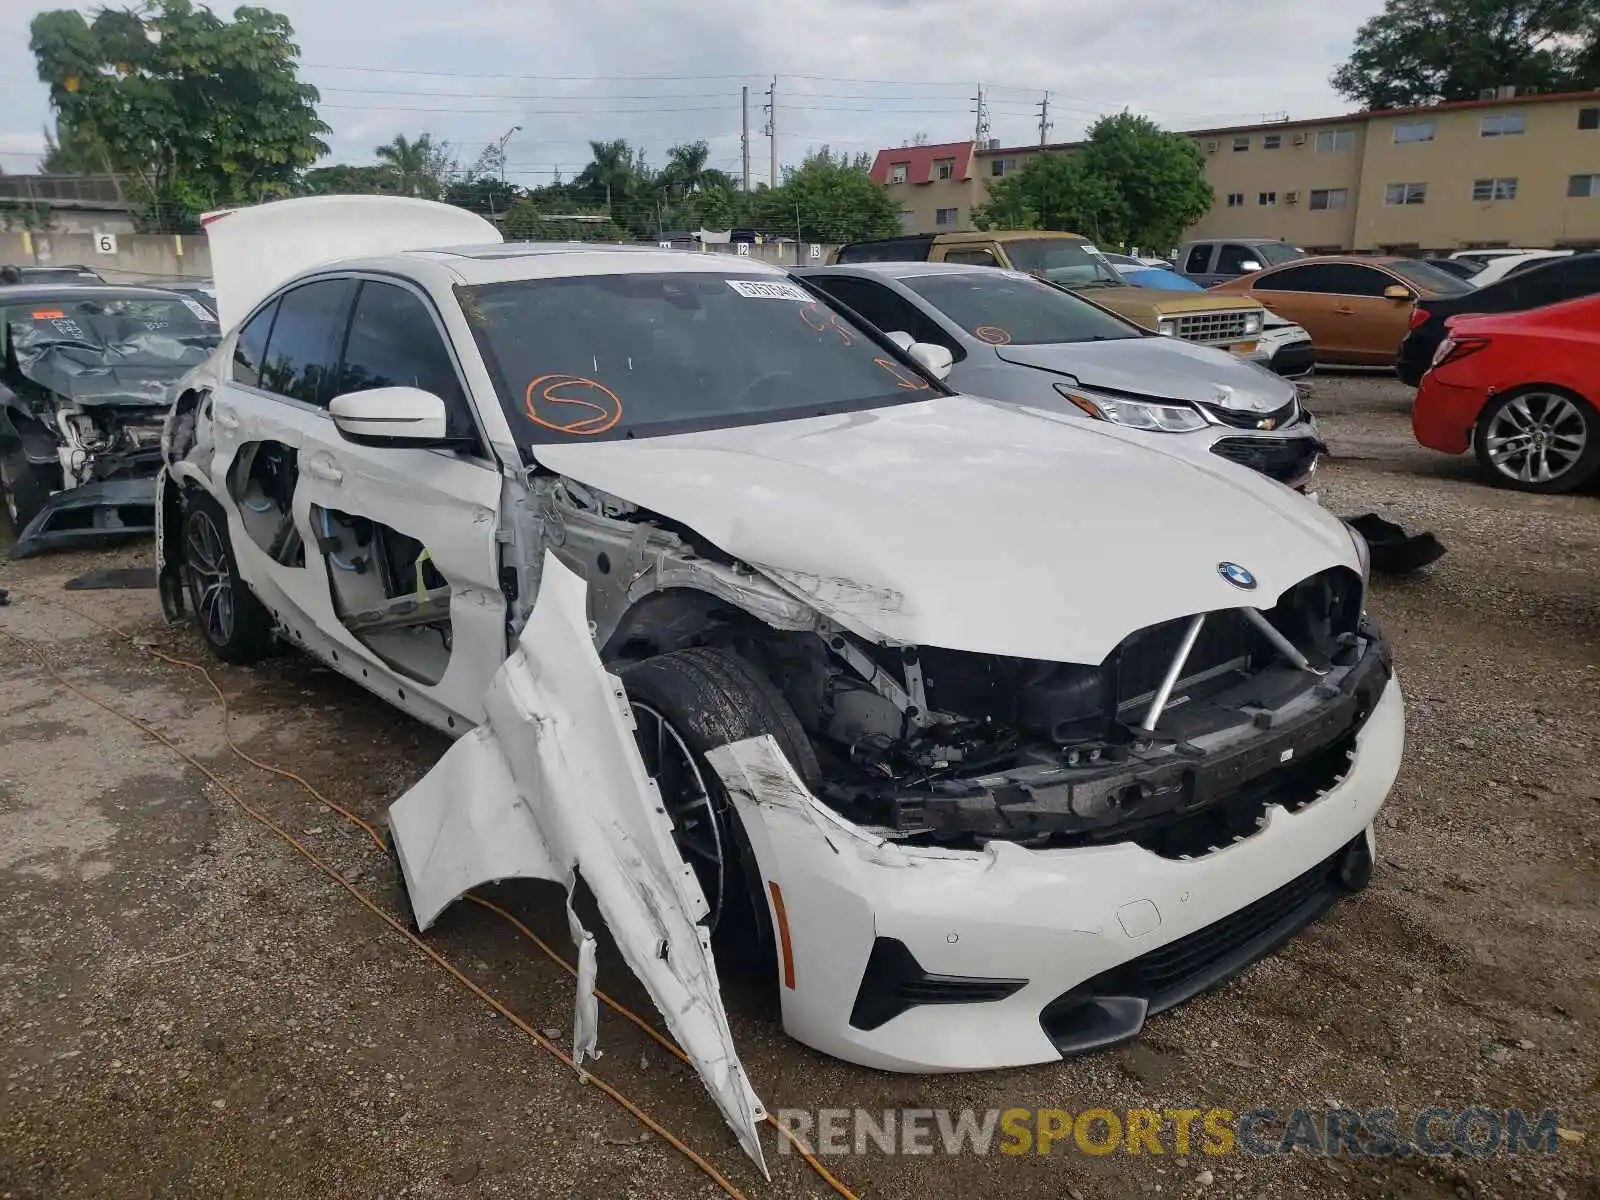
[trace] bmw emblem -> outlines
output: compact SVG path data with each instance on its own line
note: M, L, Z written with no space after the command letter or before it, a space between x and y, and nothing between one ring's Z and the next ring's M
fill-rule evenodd
M1256 577L1247 569L1235 563L1229 562L1219 562L1217 566L1218 573L1230 584L1244 590L1254 590L1257 585Z

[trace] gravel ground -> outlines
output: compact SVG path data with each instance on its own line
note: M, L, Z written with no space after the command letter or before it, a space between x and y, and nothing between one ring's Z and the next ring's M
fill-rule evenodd
M1467 461L1435 457L1410 442L1406 389L1375 375L1319 378L1314 399L1335 454L1318 486L1335 512L1375 511L1443 538L1451 554L1417 579L1377 583L1371 606L1394 640L1410 711L1405 769L1379 824L1380 865L1370 889L1233 982L1153 1021L1135 1044L1050 1066L969 1076L893 1077L832 1062L785 1039L766 996L734 989L727 999L738 1044L763 1099L777 1108L1252 1107L1556 1108L1567 1131L1557 1155L1391 1159L1134 1156L839 1156L828 1165L862 1196L1169 1197L1600 1197L1600 908L1597 903L1600 796L1600 503L1594 496L1531 498L1481 486ZM0 638L0 1197L714 1197L723 1193L638 1121L544 1053L160 744L61 686L21 646ZM161 625L151 592L62 592L64 580L91 567L142 562L139 547L0 566L0 586L13 590L0 629L29 642L86 692L148 721L349 876L386 912L404 911L388 859L294 784L251 768L227 752L217 702L199 675L162 663L77 615L88 612L176 655L204 658L193 632ZM293 768L337 802L373 819L441 753L442 740L304 659L288 655L253 670L215 670L234 707L234 737L258 757ZM798 1159L769 1150L770 1184L743 1160L693 1075L604 1008L598 1071L756 1198L833 1195ZM535 1026L569 1035L570 981L489 912L458 905L427 938L433 947ZM556 892L528 884L498 894L555 947L569 945ZM601 985L642 1014L653 1009L608 945L601 955Z

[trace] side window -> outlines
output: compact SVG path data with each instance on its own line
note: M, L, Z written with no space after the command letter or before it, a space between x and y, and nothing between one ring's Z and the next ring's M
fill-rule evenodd
M1261 277L1253 285L1253 290L1288 291L1319 293L1328 293L1336 291L1337 276L1331 274L1333 268L1331 263L1284 268Z
M1246 274L1258 269L1263 265L1258 253L1248 247L1236 244L1225 244L1220 248L1216 273L1237 274Z
M261 373L261 387L274 393L325 408L334 393L334 377L356 285L353 279L337 279L306 283L281 295Z
M944 261L951 263L997 267L999 264L992 251L985 249L959 249L948 251L944 257Z
M451 436L473 437L474 428L467 400L443 339L426 303L417 294L397 285L369 280L362 282L356 302L334 395L382 387L407 386L429 391L444 400L449 417Z
M1385 273L1370 267L1352 264L1329 264L1325 269L1331 273L1331 280L1326 290L1339 294L1366 297L1381 297L1386 288L1401 283Z
M1203 243L1192 247L1185 261L1184 268L1185 273L1192 274L1202 274L1209 273L1212 245Z
M965 353L957 341L913 305L886 288L866 280L846 277L812 278L813 283L827 294L840 301L883 332L905 332L915 340L945 346L959 360Z
M236 342L233 354L232 377L235 382L253 387L261 386L261 371L267 343L278 305L275 300L262 309L242 328Z

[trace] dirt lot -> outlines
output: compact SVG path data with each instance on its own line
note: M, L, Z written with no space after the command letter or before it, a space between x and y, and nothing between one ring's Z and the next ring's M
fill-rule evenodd
M1523 497L1479 485L1467 464L1419 451L1410 441L1406 391L1390 380L1357 376L1317 380L1314 400L1336 455L1320 488L1335 512L1374 511L1438 533L1452 553L1419 579L1378 583L1371 606L1394 640L1410 709L1406 769L1379 823L1380 865L1371 888L1238 980L1152 1022L1136 1044L1031 1070L958 1077L891 1077L832 1062L785 1039L763 997L734 991L728 1003L742 1055L769 1107L953 1108L1332 1107L1559 1109L1560 1154L1422 1160L1139 1156L842 1156L828 1164L862 1196L1169 1197L1600 1197L1600 499ZM0 1189L3 1197L644 1197L721 1195L709 1179L622 1109L540 1050L159 743L61 686L21 645L0 636ZM177 656L204 658L195 634L161 625L151 591L63 592L63 581L93 566L143 562L143 547L0 566L1 629L27 642L88 693L150 722L397 914L403 902L387 858L295 784L249 767L226 750L219 706L201 676L162 662L77 615L87 612ZM304 659L288 655L257 669L214 672L234 704L234 737L256 756L294 769L336 801L372 820L441 753L443 741ZM751 1197L823 1197L834 1193L769 1137L770 1185L745 1163L693 1075L621 1019L602 1009L600 1074L707 1157ZM533 1025L570 1034L571 982L489 912L458 905L428 941ZM498 893L555 947L570 945L555 894L532 885ZM654 1011L614 954L602 956L601 985L642 1014Z

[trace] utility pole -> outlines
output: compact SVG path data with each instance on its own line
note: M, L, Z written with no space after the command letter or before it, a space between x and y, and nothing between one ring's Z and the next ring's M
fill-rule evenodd
M750 189L750 156L749 93L748 84L742 87L742 137L741 141L742 149L742 190L748 193Z
M768 102L765 107L768 115L765 132L769 138L770 169L769 186L775 188L780 186L776 123L776 76L774 76L771 87L767 90Z
M1039 146L1044 147L1048 141L1048 134L1053 125L1049 118L1049 93L1046 91L1039 105Z
M990 127L987 107L985 101L984 91L980 81L977 90L974 111L976 115L974 139L979 149L986 148L990 133Z

